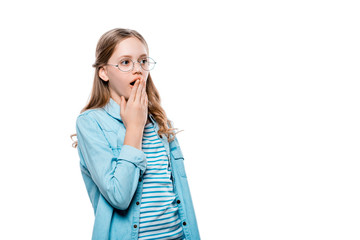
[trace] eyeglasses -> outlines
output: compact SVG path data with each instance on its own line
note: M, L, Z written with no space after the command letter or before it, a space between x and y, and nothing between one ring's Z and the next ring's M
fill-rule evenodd
M126 58L122 58L117 65L109 64L107 64L118 68L120 71L127 72L132 71L134 68L135 63L131 58L127 57ZM148 71L152 70L154 68L156 63L152 58L148 57L145 57L138 60L137 61L140 65L143 70Z

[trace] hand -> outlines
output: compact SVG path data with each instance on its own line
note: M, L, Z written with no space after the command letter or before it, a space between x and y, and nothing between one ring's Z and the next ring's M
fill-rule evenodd
M124 96L120 96L120 115L123 121L126 128L132 128L139 129L143 130L147 120L148 114L148 98L146 92L146 84L145 80L141 79L135 82L134 86L131 91L130 96L127 102Z

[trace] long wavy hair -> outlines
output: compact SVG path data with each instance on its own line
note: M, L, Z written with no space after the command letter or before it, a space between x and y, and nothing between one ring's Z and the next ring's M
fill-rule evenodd
M93 86L90 98L87 104L81 111L81 113L89 109L102 108L110 101L110 92L108 82L102 80L99 76L99 70L106 65L113 53L118 43L130 37L134 37L140 40L145 46L149 53L149 49L147 43L141 34L134 30L119 28L115 28L103 34L97 43L96 52L96 62L92 65L95 69ZM146 87L146 91L148 98L148 113L152 114L159 126L158 134L162 139L162 133L166 136L168 143L174 140L176 134L184 130L175 133L175 128L173 128L172 123L167 117L165 112L161 105L161 99L149 72ZM72 147L77 148L77 141L73 140ZM73 138L77 134L73 134L69 137Z

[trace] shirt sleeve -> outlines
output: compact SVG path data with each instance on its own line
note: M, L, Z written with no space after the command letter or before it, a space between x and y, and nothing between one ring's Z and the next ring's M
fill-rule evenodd
M122 210L127 209L137 188L139 177L146 171L146 157L143 151L129 145L123 145L118 156L114 156L112 149L98 123L90 115L81 115L77 118L76 127L78 142L78 148L82 155L93 180L106 200L115 208Z

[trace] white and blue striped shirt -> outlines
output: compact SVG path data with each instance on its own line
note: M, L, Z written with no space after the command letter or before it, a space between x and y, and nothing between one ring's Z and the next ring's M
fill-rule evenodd
M151 122L145 125L142 143L142 149L146 156L147 160L147 167L143 177L143 189L140 210L139 235L139 239L145 240L156 239L184 239L183 231L181 221L178 214L178 209L173 188L173 183L171 179L171 171L169 167L169 161L166 154L166 151L154 128L153 124Z

